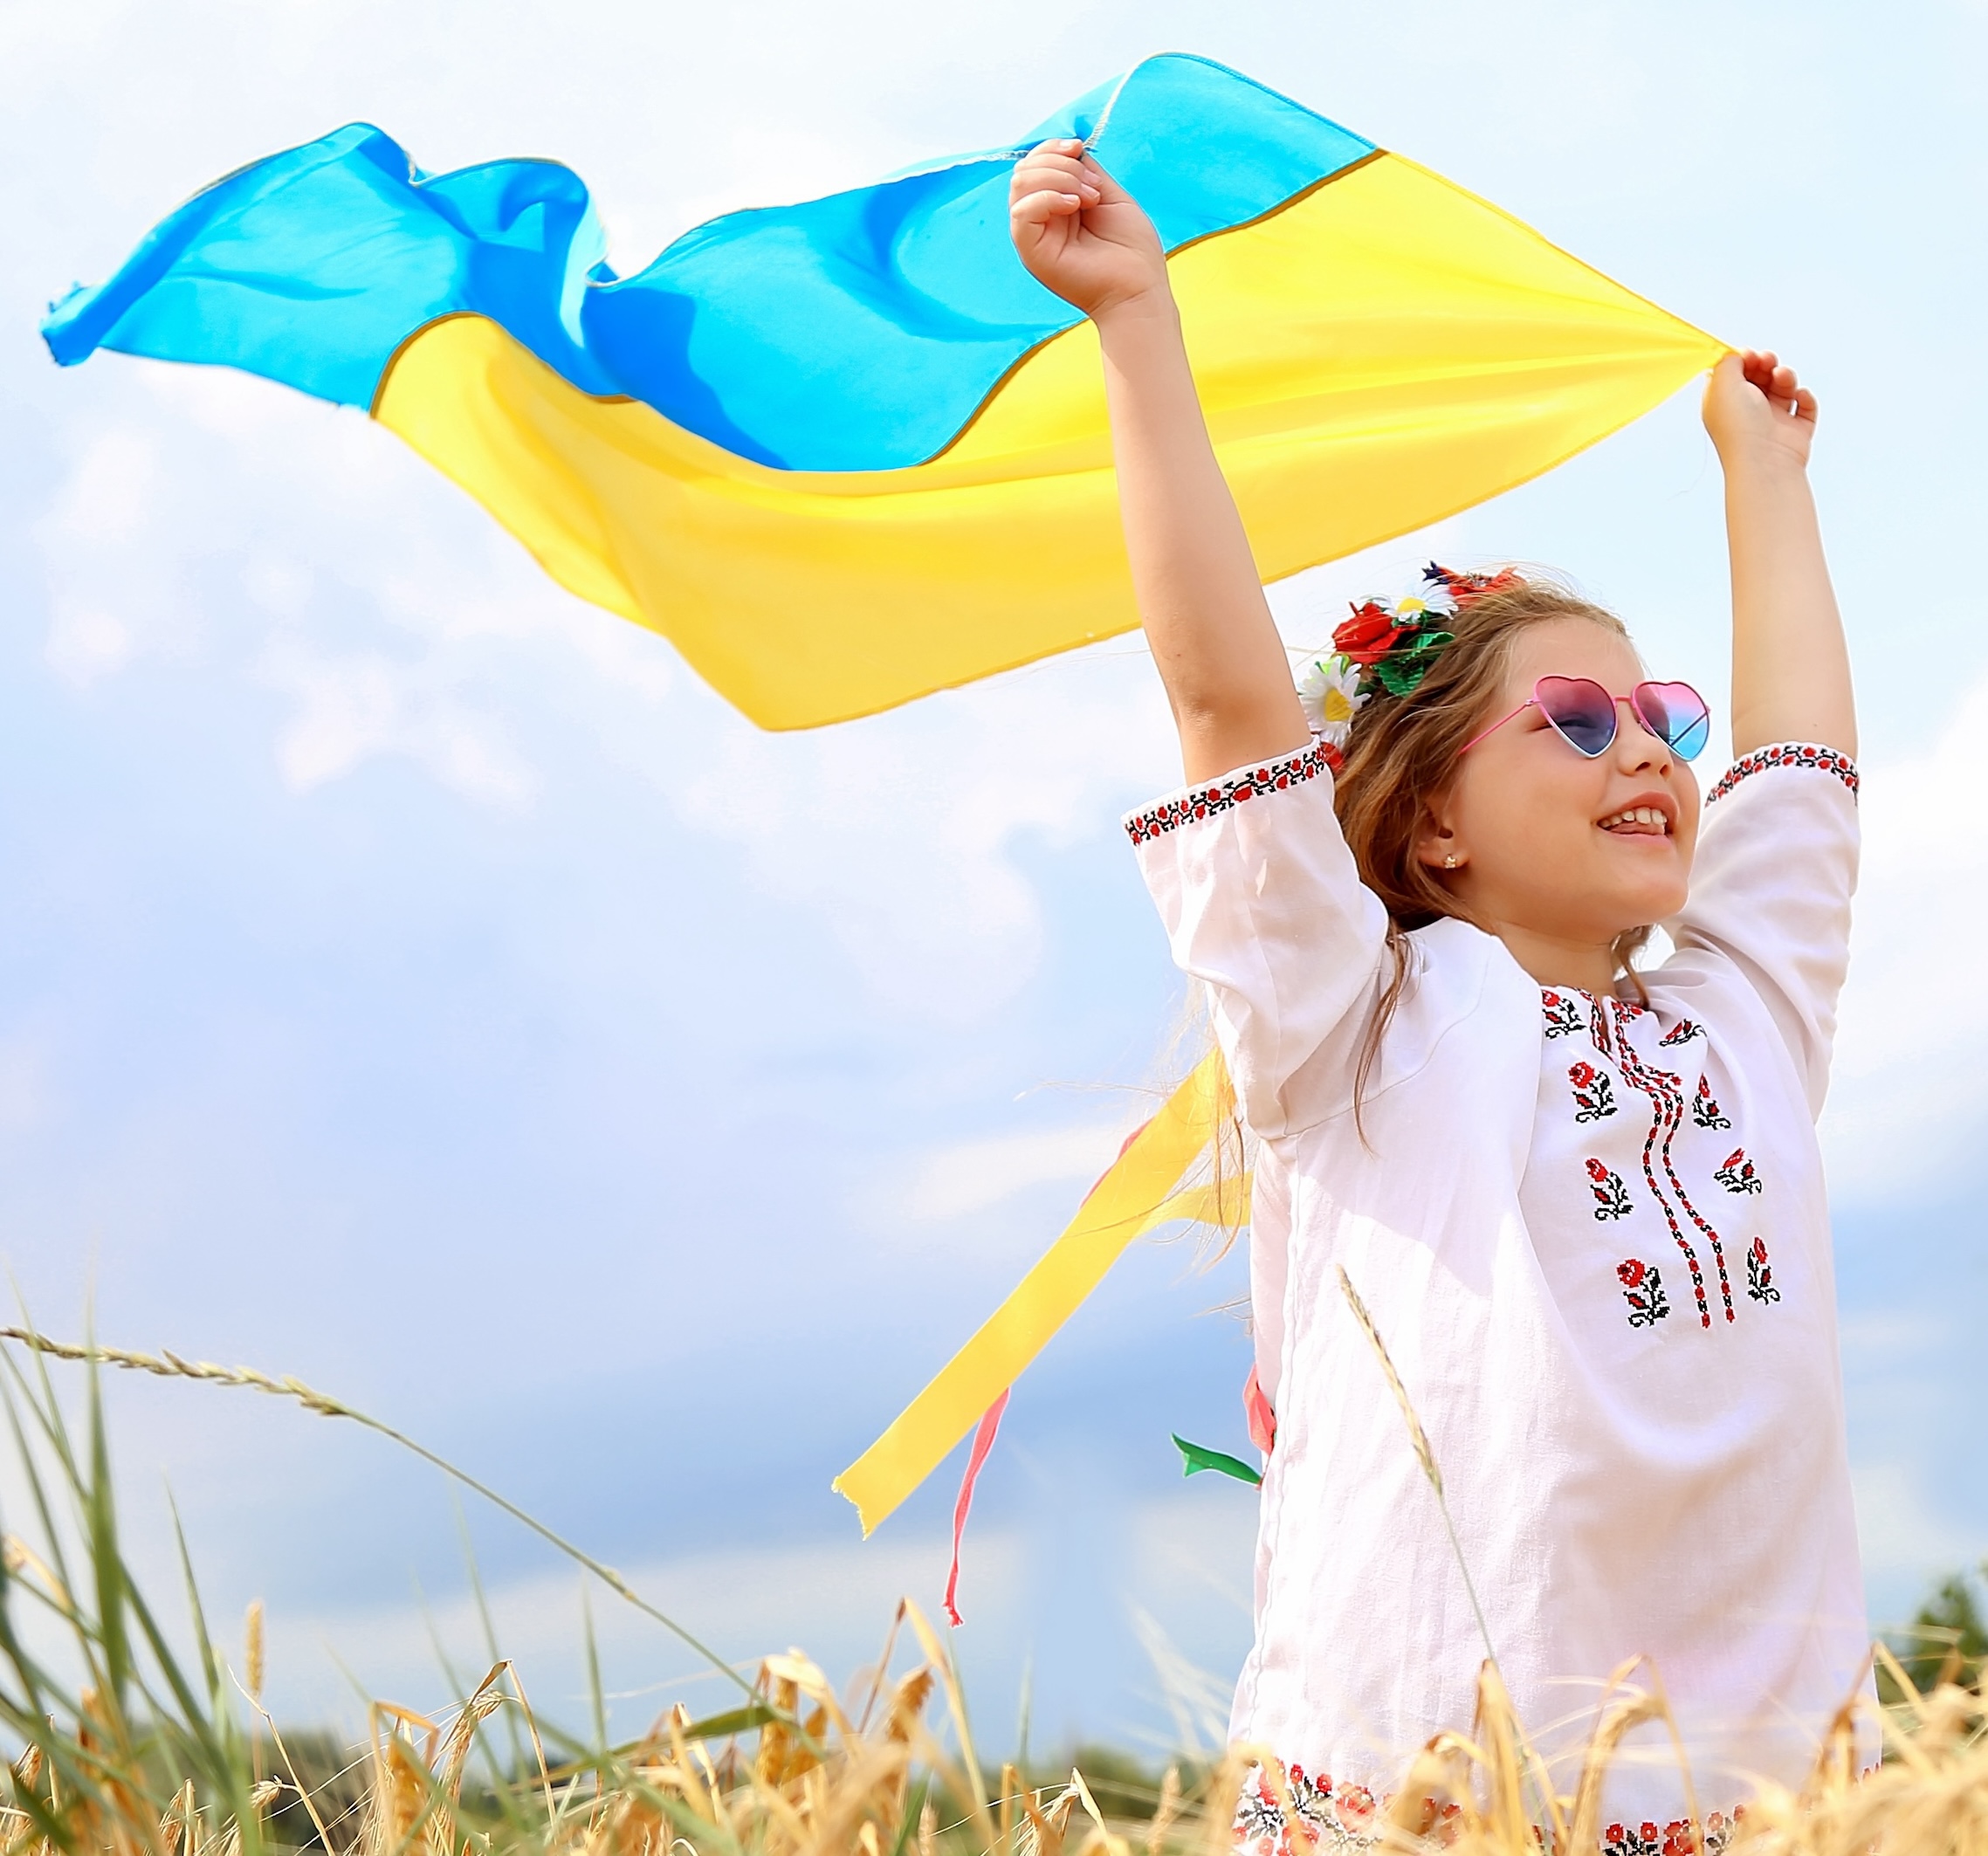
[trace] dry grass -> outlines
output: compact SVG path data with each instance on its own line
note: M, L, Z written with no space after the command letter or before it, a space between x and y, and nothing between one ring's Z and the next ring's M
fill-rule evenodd
M194 1656L182 1661L125 1568L93 1369L82 1436L73 1434L40 1363L51 1353L279 1392L327 1414L372 1421L294 1383L160 1358L59 1347L33 1335L30 1368L8 1357L1 1385L43 1537L34 1545L9 1535L0 1557L0 1716L20 1754L0 1780L0 1856L253 1856L306 1845L343 1856L1208 1856L1233 1847L1232 1813L1251 1761L1242 1749L1217 1766L1174 1767L1143 1798L1121 1780L1104 1798L1076 1770L1048 1786L980 1766L946 1648L914 1606L903 1605L877 1667L840 1695L818 1667L797 1654L769 1658L739 1681L740 1705L700 1721L679 1704L624 1747L564 1735L534 1714L515 1671L504 1661L441 1720L376 1702L368 1743L330 1765L320 1736L292 1747L261 1708L262 1617L251 1612L243 1681L217 1655L189 1578ZM1988 1692L1945 1679L1923 1696L1881 1648L1896 1703L1881 1711L1886 1763L1860 1779L1854 1714L1847 1708L1799 1792L1766 1791L1709 1842L1750 1856L1988 1856ZM1631 1689L1624 1669L1571 1795L1553 1793L1487 1659L1472 1733L1440 1736L1409 1768L1393 1802L1356 1829L1380 1850L1509 1856L1598 1849L1603 1779L1627 1734L1662 1712L1661 1695ZM1291 1856L1345 1845L1347 1825L1309 1820L1272 1769ZM616 1578L610 1588L654 1612Z
M354 1761L358 1784L300 1786L279 1755L278 1777L247 1787L245 1817L218 1812L190 1777L161 1801L147 1760L117 1765L118 1732L98 1701L74 1724L77 1749L99 1756L91 1783L65 1790L35 1747L13 1769L11 1808L0 1808L0 1846L16 1856L52 1856L58 1848L141 1856L234 1856L280 1846L267 1827L272 1811L302 1802L314 1825L313 1844L354 1856L900 1856L987 1852L994 1856L1214 1856L1230 1848L1229 1811L1248 1764L1244 1754L1186 1778L1175 1766L1138 1814L1107 1815L1079 1771L1053 1787L1029 1787L1008 1766L991 1787L977 1778L939 1648L916 1612L905 1610L928 1660L890 1682L870 1678L863 1709L854 1718L818 1668L799 1656L768 1658L753 1686L766 1719L741 1732L732 1717L698 1724L678 1705L633 1746L550 1762L506 1666L499 1664L460 1708L441 1722L384 1703L374 1707L372 1739ZM1758 1798L1726 1849L1775 1856L1988 1851L1988 1707L1979 1691L1949 1685L1887 1715L1890 1760L1859 1782L1847 1756L1826 1756L1804 1792ZM1577 1792L1551 1800L1543 1837L1523 1739L1489 1679L1476 1736L1440 1738L1407 1774L1399 1804L1365 1829L1379 1850L1476 1856L1536 1856L1540 1848L1595 1849L1600 1841L1599 1783L1620 1736L1651 1712L1647 1701L1627 1701L1598 1734ZM491 1716L518 1709L540 1751L526 1770L464 1790L471 1759ZM1338 1840L1315 1837L1288 1800L1294 1853Z

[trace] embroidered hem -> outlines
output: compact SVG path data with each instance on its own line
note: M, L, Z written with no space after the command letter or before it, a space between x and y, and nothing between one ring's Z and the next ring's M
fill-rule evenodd
M1124 817L1123 825L1134 845L1144 843L1182 825L1213 816L1262 794L1299 785L1331 772L1337 756L1328 743L1316 739L1310 746L1229 776L1208 786L1191 787Z
M1393 1794L1377 1794L1368 1787L1336 1781L1329 1775L1313 1777L1295 1763L1284 1770L1290 1815L1260 1763L1246 1772L1233 1824L1233 1847L1251 1856L1313 1856L1317 1851L1368 1852L1379 1842L1380 1821L1394 1803ZM1609 1823L1601 1832L1595 1856L1723 1856L1744 1819L1744 1804L1729 1812L1713 1811L1699 1825L1682 1818L1661 1825ZM1461 1807L1430 1798L1423 1800L1422 1825L1412 1833L1440 1847L1454 1841L1461 1828ZM1292 1837L1292 1818L1303 1827L1300 1837Z
M1834 750L1810 744L1777 744L1755 751L1736 760L1705 796L1708 806L1729 795L1748 775L1778 766L1802 766L1835 775L1854 796L1860 792L1860 777L1854 762Z

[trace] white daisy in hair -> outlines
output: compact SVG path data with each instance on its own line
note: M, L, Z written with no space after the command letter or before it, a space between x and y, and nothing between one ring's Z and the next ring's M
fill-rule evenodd
M1297 692L1312 733L1338 751L1344 748L1354 715L1367 698L1358 691L1362 669L1342 654L1329 654L1307 662L1297 680Z
M1423 572L1422 578L1424 583L1419 593L1419 603L1430 616L1439 619L1453 617L1460 607L1455 588L1456 576L1432 562Z

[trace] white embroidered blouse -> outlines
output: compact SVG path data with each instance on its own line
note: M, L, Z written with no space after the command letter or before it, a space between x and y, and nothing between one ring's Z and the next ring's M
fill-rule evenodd
M1825 1095L1857 857L1854 766L1830 750L1792 745L1749 754L1713 787L1672 957L1643 974L1651 1003L1538 987L1495 938L1453 919L1416 931L1412 974L1365 1090L1363 1141L1352 1116L1352 1072L1386 970L1382 906L1357 880L1317 746L1165 800L1125 821L1180 967L1207 984L1216 1033L1259 1149L1250 1255L1257 1376L1277 1415L1261 1499L1254 1644L1235 1694L1231 1734L1294 1767L1297 1800L1330 1840L1357 1837L1410 1755L1441 1729L1469 1730L1484 1642L1440 1510L1372 1351L1355 1326L1337 1281L1343 1264L1372 1314L1429 1437L1501 1673L1564 1791L1611 1671L1639 1654L1654 1663L1685 1739L1701 1810L1745 1798L1758 1777L1798 1784L1835 1710L1859 1688L1868 1644L1847 1459L1828 1217L1813 1123ZM1609 1842L1618 1856L1657 1856L1686 1806L1666 1733L1649 1730L1609 1784Z

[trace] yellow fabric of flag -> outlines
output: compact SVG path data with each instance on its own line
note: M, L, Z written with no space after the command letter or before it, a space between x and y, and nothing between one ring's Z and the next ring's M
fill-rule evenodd
M562 585L668 636L713 687L764 727L790 730L857 717L1133 628L1137 621L1120 533L1097 337L1087 321L1042 343L1012 369L950 447L910 468L833 473L773 469L721 449L638 402L588 395L483 316L459 313L427 325L398 351L375 399L375 415L483 503ZM1536 476L1647 411L1718 358L1723 345L1559 250L1503 212L1403 157L1379 152L1265 216L1175 251L1169 267L1209 425L1266 581L1356 551L1464 509Z
M1067 1228L1006 1300L869 1449L836 1480L834 1487L856 1506L866 1536L925 1480L1076 1310L1130 1243L1157 1226L1178 1220L1237 1225L1248 1220L1248 1180L1180 1186L1233 1110L1233 1097L1221 1055L1211 1051L1133 1139L1090 1194Z

